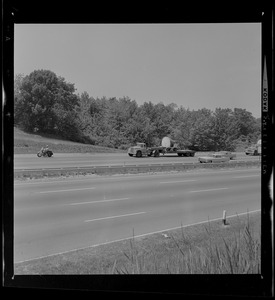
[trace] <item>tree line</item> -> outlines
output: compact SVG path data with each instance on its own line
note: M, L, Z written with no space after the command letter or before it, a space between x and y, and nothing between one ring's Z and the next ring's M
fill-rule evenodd
M66 82L64 78L49 70L35 70L28 75L16 74L14 84L14 123L24 131L55 134L72 141L123 149L138 142L145 142L148 146L159 145L163 136L168 136L180 143L180 147L203 151L234 150L239 141L244 141L254 143L260 138L261 130L261 118L256 119L248 110L240 108L229 109L217 108L213 111L206 108L195 110L190 110L172 103L167 105L160 103L154 104L150 101L139 105L128 97L117 98L113 97L94 98L86 92L77 95L74 84Z

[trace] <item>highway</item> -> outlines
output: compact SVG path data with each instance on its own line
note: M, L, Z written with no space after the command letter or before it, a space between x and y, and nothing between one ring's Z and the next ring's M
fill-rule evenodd
M157 158L153 157L141 157L143 158L129 157L126 152L124 153L109 153L95 154L87 153L83 154L61 153L54 153L54 156L50 158L46 157L39 158L34 154L14 154L14 169L31 169L54 168L76 167L99 166L122 165L160 164L183 163L198 163L198 157L207 155L202 152L197 152L194 157L178 157L177 155L169 154ZM259 160L259 157L255 156L248 156L239 152L236 159L233 161L240 160L244 161L251 160Z
M231 170L200 170L181 173L143 174L127 175L74 177L26 181L15 181L14 186L14 261L19 262L118 240L165 230L222 217L223 210L227 210L227 216L261 209L261 191L260 168L244 168Z

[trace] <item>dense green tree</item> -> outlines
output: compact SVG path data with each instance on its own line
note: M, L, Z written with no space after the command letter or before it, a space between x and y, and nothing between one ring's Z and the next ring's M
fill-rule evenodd
M252 142L256 142L259 138L261 134L261 118L257 119L253 117L251 113L244 109L238 108L234 108L234 110L233 115L237 124L237 139L241 136L245 136L249 137L249 141Z
M181 106L178 110L174 112L174 118L171 125L171 135L173 139L177 141L181 148L189 148L191 145L191 130L193 126L194 122L194 113L188 109L185 109L185 108Z
M20 92L15 102L15 123L20 125L24 129L31 132L38 130L42 130L45 132L50 131L54 126L55 117L53 111L52 113L52 108L54 104L54 92L56 89L57 81L57 77L53 72L49 71L34 71L29 75L23 78L21 83Z
M91 113L93 100L86 91L79 96L77 109L78 119L78 127L84 134L88 135L91 133L92 129L92 111Z
M54 72L47 70L36 70L23 78L20 83L19 92L15 90L15 101L14 105L15 117L14 115L15 122L25 130L30 132L34 132L38 131L46 133L57 133L67 137L72 138L78 134L75 122L76 124L77 113L75 109L78 103L78 97L74 94L75 90L74 85L66 82L64 78L58 77Z
M213 115L214 116L212 126L213 142L213 146L214 150L218 151L221 150L235 150L233 149L234 147L233 142L238 136L237 123L236 125L235 119L233 116L232 111L231 109L227 109L217 108L216 109Z
M238 131L237 135L239 136L242 135L246 136L251 133L254 132L256 125L256 120L252 115L252 114L244 109L238 108L234 108L233 116L234 116L235 121L237 124Z
M211 151L215 149L214 142L215 136L213 132L213 128L214 118L213 113L208 109L204 108L197 111L193 111L192 114L192 119L190 123L191 127L189 130L190 130L190 147L195 150L200 151Z
M21 115L22 112L21 111L20 103L22 100L21 92L22 82L25 76L24 75L24 74L19 73L21 74L16 74L14 80L14 121L15 125L20 125L20 122L19 122Z

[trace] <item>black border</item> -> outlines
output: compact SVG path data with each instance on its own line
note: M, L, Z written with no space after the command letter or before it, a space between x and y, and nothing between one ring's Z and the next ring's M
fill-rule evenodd
M3 286L11 288L18 287L21 297L21 292L40 291L46 296L49 292L57 296L61 292L73 296L76 291L90 291L104 295L110 293L115 295L119 292L145 294L175 294L194 296L245 296L268 297L274 294L274 274L271 245L271 221L269 216L271 205L268 183L274 163L272 156L274 143L271 139L273 111L274 87L274 71L271 67L274 63L274 43L272 35L274 23L274 5L255 1L245 5L235 4L231 2L223 1L216 3L205 2L201 4L183 2L179 5L163 3L153 6L132 2L125 4L112 3L96 4L92 1L84 1L70 2L62 0L34 1L2 0L3 15L2 28L2 48L4 105L2 107L2 200L2 235L4 242ZM63 275L54 276L48 275L13 275L13 81L14 23L26 23L30 24L41 23L234 23L237 22L262 22L262 57L266 56L267 63L269 111L262 113L262 162L262 228L262 275L127 275L123 276L113 275L93 275L89 276Z
M265 11L262 17L262 87L261 91L262 127L262 146L261 169L261 176L262 196L261 200L262 212L262 228L261 235L262 251L261 255L262 261L262 275L265 280L265 284L272 286L272 292L274 297L274 257L272 249L272 239L274 248L274 224L271 218L272 213L274 221L274 202L272 207L272 201L270 193L271 192L269 184L274 171L274 139L272 139L272 134L274 131L274 109L273 105L274 101L274 36L271 35L274 34L274 4L272 11ZM272 226L273 228L273 237L272 234Z

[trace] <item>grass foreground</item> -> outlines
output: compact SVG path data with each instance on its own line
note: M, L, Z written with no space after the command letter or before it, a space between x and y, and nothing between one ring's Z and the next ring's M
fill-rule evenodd
M14 269L15 275L30 274L152 274L260 274L261 254L260 234L261 230L261 212L254 212L228 218L225 226L221 220L211 221L199 224L161 232L149 235L139 236L134 235L128 239L51 256L15 264Z

